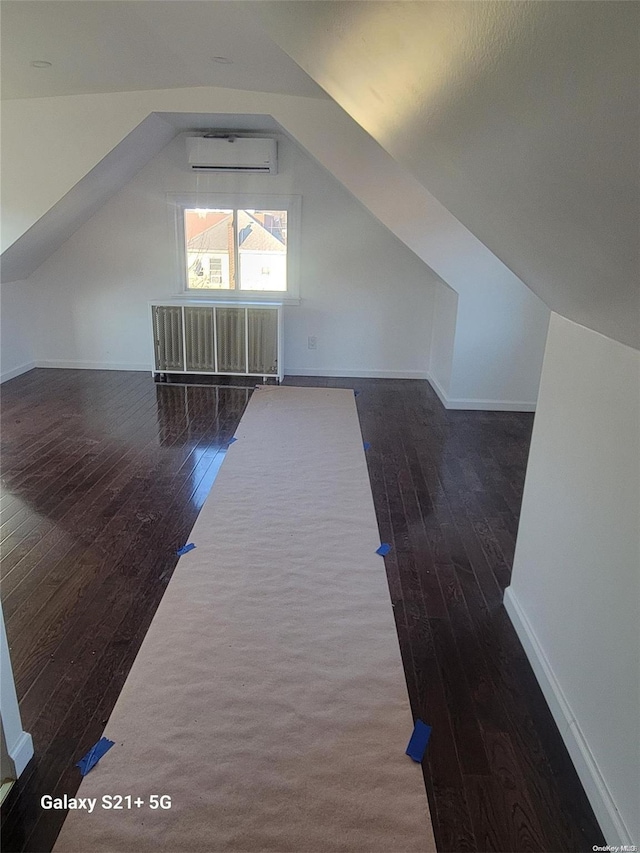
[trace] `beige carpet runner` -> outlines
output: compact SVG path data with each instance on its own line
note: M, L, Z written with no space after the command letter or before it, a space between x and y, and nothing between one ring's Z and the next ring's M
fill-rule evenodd
M95 809L69 812L55 851L166 851L170 853L233 851L404 853L435 850L421 768L403 754L413 727L383 563L375 551L380 544L353 391L264 386L253 395L212 490L188 539L197 548L182 556L106 728L115 745L82 781L78 797L96 798ZM130 797L143 805L106 810L101 805L103 795ZM150 808L153 795L171 798L171 808Z

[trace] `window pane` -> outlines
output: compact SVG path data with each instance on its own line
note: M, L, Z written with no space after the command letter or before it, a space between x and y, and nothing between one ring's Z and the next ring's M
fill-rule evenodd
M234 273L234 222L233 209L186 209L184 215L188 288L201 289L231 289L235 288Z
M240 289L256 291L287 291L287 211L263 210L238 210L237 215L239 271Z

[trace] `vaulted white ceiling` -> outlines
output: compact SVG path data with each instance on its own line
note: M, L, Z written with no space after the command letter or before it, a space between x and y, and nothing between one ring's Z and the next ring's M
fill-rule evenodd
M493 2L489 0L446 2L301 2L263 0L241 4L247 13L259 18L271 35L352 117L554 310L628 344L640 346L640 4L636 2Z
M523 281L555 311L621 341L640 347L640 290L638 264L640 98L640 3L605 0L590 2L494 2L490 0L427 0L423 2L262 0L231 3L214 0L106 0L2 0L2 91L5 98L30 98L69 94L205 86L321 97L326 92ZM51 69L34 69L28 63L40 59L52 62ZM232 65L212 61L217 55L233 60ZM40 241L41 251L55 242Z
M1 0L2 99L199 86L211 86L326 98L324 92L270 38L259 23L241 10L239 3L190 0L124 0ZM33 60L52 62L51 68L41 69L30 67ZM228 64L215 61L216 56L232 61Z
M122 187L179 132L222 129L244 132L255 131L273 133L282 129L270 116L255 114L242 116L227 114L206 115L183 113L151 113L83 177L48 211L1 254L0 279L9 282L27 278L118 190Z

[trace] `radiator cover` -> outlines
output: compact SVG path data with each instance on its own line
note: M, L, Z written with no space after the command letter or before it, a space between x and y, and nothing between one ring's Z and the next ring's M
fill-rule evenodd
M153 375L171 373L185 374L190 373L243 376L274 377L280 382L283 378L282 355L282 305L278 303L184 301L178 302L151 303L152 350L153 354Z

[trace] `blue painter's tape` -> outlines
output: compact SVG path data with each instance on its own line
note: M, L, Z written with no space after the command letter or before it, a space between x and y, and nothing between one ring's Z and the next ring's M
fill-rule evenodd
M232 437L228 443L230 445L238 440L236 437Z
M195 544L191 543L190 543L183 546L176 551L176 555L181 556L196 548Z
M364 450L366 451L370 449L371 445L370 443L365 441L363 444Z
M85 776L98 762L104 754L114 746L114 742L104 737L103 736L76 765L80 770L82 776Z
M390 552L392 546L388 543L382 543L378 549L376 550L376 554L378 554L382 556L384 556Z
M406 754L414 761L419 763L423 760L424 754L431 734L432 728L419 719L416 719L414 730L406 750Z

